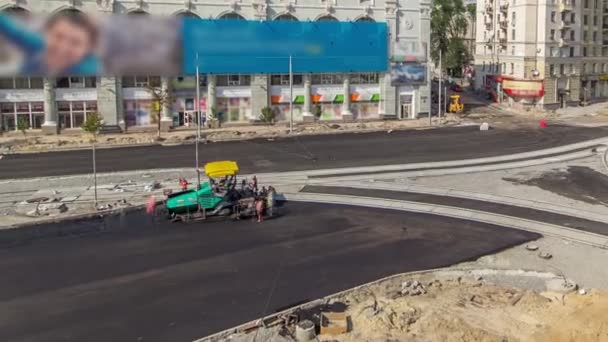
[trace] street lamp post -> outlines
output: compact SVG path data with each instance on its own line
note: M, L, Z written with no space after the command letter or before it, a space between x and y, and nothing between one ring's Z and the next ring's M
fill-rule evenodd
M195 158L197 178L197 190L200 189L201 179L199 165L199 146L201 135L201 116L200 93L200 79L199 64L198 53L196 53L196 100L197 122L197 131L195 152L196 156Z
M289 76L290 96L290 108L289 106L290 112L290 134L293 134L293 74L292 61L292 57L290 54L289 59Z

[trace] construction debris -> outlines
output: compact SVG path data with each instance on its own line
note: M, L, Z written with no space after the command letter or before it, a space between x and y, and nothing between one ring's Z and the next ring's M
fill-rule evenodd
M400 290L401 295L406 296L417 296L422 294L426 294L427 292L426 290L420 282L416 280L412 281L406 281L401 284L401 292Z
M525 248L530 251L535 251L539 249L539 246L534 244L527 244Z
M312 321L308 320L304 320L296 324L295 331L295 337L297 342L305 342L314 340L316 338L315 325Z
M155 190L160 188L161 187L160 182L156 181L154 181L144 186L144 191L147 192L152 192Z
M539 252L538 256L543 259L547 259L547 260L552 258L552 254L547 252Z
M346 333L348 329L347 320L346 314L342 312L321 312L320 333L322 335L338 335Z

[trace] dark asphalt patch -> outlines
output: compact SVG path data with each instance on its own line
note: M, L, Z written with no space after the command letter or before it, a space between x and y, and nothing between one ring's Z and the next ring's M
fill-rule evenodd
M541 237L537 234L475 222L436 216L348 206L288 202L279 218L261 223L224 221L187 224L175 224L153 219L140 212L94 220L89 224L107 227L100 233L60 238L34 240L28 244L0 250L0 341L188 341L222 330L305 300L313 299L396 273L440 267L475 258Z
M572 199L592 204L608 205L608 176L602 173L588 167L574 166L570 166L565 170L555 169L544 173L537 177L529 179L507 178L502 179L516 184L521 185L535 186L547 191Z
M497 203L447 196L424 194L410 192L375 189L364 189L344 187L320 186L305 186L301 192L318 193L323 193L367 197L391 199L449 206L476 210L494 213L558 225L604 235L608 235L608 224L580 218L534 209Z
M608 129L603 127L582 127L552 126L546 129L531 129L479 131L478 126L424 130L393 131L390 135L385 132L361 133L350 133L282 138L277 138L272 141L266 139L202 144L200 148L201 164L208 161L229 159L238 161L242 173L296 171L335 168L456 160L497 156L548 148L608 136ZM168 168L192 167L194 159L194 145L181 145L177 146L149 146L103 149L97 150L97 172L107 172ZM71 175L91 173L91 153L87 150L7 155L0 162L0 179Z

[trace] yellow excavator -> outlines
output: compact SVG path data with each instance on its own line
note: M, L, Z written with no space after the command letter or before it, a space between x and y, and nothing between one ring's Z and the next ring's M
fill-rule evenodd
M450 98L450 102L448 107L448 111L451 113L461 113L464 109L464 105L460 100L460 95L451 95Z

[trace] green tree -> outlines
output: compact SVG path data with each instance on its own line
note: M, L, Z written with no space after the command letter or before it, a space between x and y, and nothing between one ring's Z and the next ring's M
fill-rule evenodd
M270 107L266 106L267 107L262 108L260 118L261 121L265 123L270 125L274 124L275 120L276 114Z
M25 137L26 133L26 132L29 127L29 122L26 118L22 117L18 119L17 125L17 129L22 132L22 133Z
M83 123L81 127L84 131L92 135L92 136L95 141L97 135L101 129L102 125L103 125L101 117L96 113L87 114L86 120Z
M464 5L463 0L435 0L432 5L431 20L431 57L437 66L439 59L439 50L443 56L442 67L448 69L458 69L466 63L469 57L463 38L467 32L467 18L470 14L468 7Z
M156 114L157 132L157 137L160 138L161 136L161 128L162 112L164 107L169 106L176 100L169 89L147 85L145 88L148 93L152 96Z

